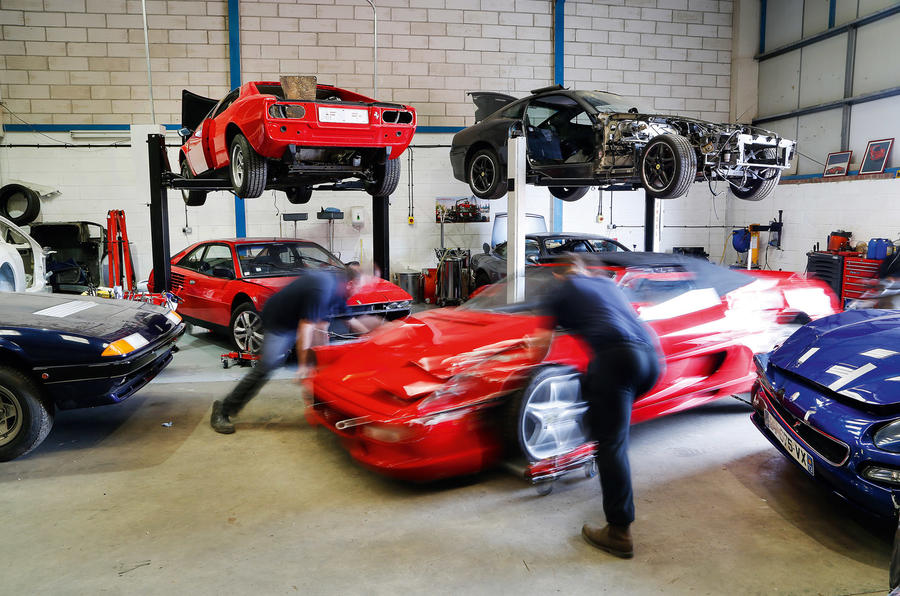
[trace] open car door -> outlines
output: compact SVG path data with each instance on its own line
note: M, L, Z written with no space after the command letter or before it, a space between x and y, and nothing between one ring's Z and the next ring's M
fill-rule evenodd
M503 107L517 100L517 98L502 93L482 91L484 92L470 92L466 94L471 96L476 108L475 115L475 123L479 122Z

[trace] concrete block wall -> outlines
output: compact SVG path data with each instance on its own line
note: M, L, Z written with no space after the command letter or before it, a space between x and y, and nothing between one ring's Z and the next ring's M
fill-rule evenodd
M733 2L712 0L634 0L615 2L599 2L587 0L570 0L565 3L566 19L565 56L566 64L566 82L575 88L605 90L638 98L648 110L665 113L673 113L715 121L728 121L731 77L732 21Z
M6 107L19 117L4 114L4 123L21 124L20 119L37 124L126 124L151 122L141 6L141 0L2 0L0 8L0 94ZM223 96L229 88L226 0L171 1L149 0L147 6L154 102L158 123L176 123L180 121L181 90L185 87L205 96Z
M420 125L461 126L473 123L473 108L465 92L475 90L494 90L519 95L553 82L553 0L386 0L379 3L379 99L409 103L418 109ZM140 0L1 0L0 5L0 94L9 109L27 122L42 124L125 124L150 122ZM654 110L720 119L728 112L732 1L726 0L569 0L566 4L566 84L582 88L599 88L642 97ZM318 74L319 80L368 94L373 94L373 24L371 7L357 0L240 0L242 80L277 79L279 74ZM182 87L213 98L223 96L229 85L227 2L223 0L148 0L147 7L157 123L178 123ZM14 117L7 116L7 123L21 123Z

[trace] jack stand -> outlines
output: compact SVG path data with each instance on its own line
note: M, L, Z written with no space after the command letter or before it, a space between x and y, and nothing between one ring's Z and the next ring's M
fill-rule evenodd
M283 213L282 216L283 221L288 221L293 222L294 228L294 232L293 237L297 239L297 221L308 221L308 213L304 212L301 213Z
M322 208L317 214L317 219L326 220L328 221L329 231L329 251L333 253L334 251L333 247L334 231L334 220L344 218L344 212L334 208Z

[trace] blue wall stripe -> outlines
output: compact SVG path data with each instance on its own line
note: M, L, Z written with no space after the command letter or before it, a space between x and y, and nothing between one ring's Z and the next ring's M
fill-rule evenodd
M554 83L561 85L565 85L565 0L555 0L554 19ZM562 232L563 208L563 202L559 199L553 198L552 210L553 232Z
M228 0L229 55L230 73L230 85L232 89L239 87L241 83L240 34L240 19L239 0ZM239 238L246 237L246 216L244 200L235 196L234 200L235 222L235 235Z
M70 132L74 130L107 131L129 131L131 125L127 124L9 124L4 126L4 130L11 132ZM433 134L448 133L455 134L465 128L461 126L420 126L416 128L416 134ZM165 124L165 129L176 131L182 127L178 124Z
M765 39L766 29L767 7L767 0L760 0L761 11L760 16L759 48L759 53L761 54L765 53Z
M828 28L830 29L835 26L836 12L836 4L837 0L830 0L829 5Z

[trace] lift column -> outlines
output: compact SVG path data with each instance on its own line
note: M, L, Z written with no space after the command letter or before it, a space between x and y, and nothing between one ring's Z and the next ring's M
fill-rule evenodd
M149 159L151 240L154 277L154 287L148 290L158 293L170 290L170 278L171 274L170 265L169 230L167 199L167 188L163 183L163 172L169 172L167 159L165 155L165 136L160 134L150 134L147 139Z
M380 271L381 278L388 280L390 279L389 263L389 196L373 196L372 200L373 214L373 259L376 266Z

